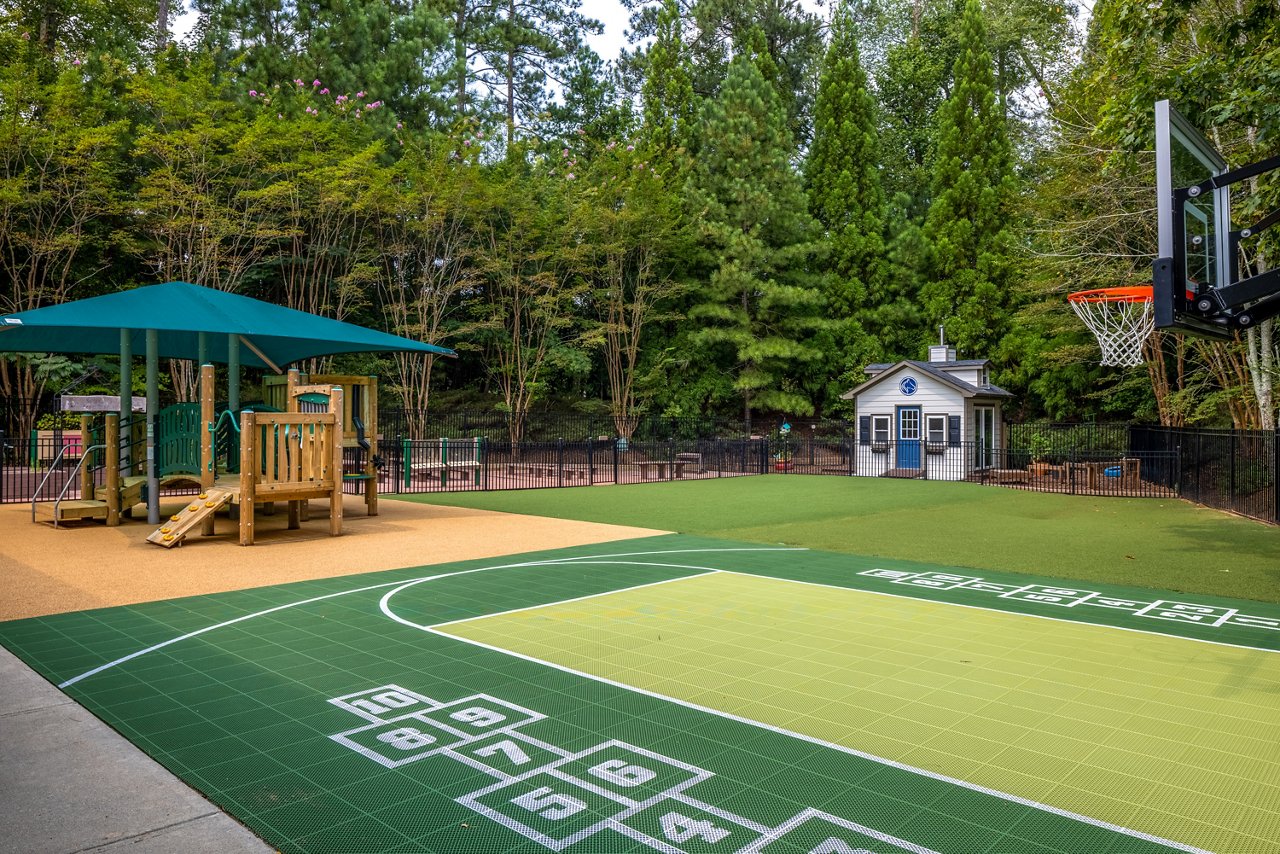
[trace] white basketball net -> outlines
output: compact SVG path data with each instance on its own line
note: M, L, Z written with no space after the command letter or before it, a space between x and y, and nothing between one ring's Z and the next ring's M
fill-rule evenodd
M1096 337L1101 351L1101 365L1130 367L1142 364L1143 360L1142 348L1145 341L1155 329L1151 299L1122 299L1118 300L1098 299L1071 299L1070 304L1074 311Z

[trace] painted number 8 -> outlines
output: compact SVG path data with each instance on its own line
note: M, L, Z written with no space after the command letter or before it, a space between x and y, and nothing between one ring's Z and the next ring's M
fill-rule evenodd
M589 773L603 780L620 786L629 787L640 785L654 779L657 774L653 771L639 766L627 764L624 760L617 759L604 762L589 769Z
M376 735L378 740L401 750L410 750L429 745L435 742L436 738L411 727L402 727Z

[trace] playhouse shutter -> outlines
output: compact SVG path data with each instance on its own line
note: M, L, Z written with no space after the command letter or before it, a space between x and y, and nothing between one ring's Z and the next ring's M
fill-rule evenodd
M869 415L859 416L858 424L859 445L869 445L871 441L871 419Z
M961 417L958 415L950 415L948 418L948 445L952 447L957 447L961 445Z

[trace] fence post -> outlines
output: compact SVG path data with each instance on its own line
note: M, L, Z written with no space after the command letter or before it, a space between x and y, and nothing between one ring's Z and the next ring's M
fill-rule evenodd
M402 463L402 473L404 489L405 494L409 492L411 488L411 455L410 438L404 437L401 441Z
M1280 523L1280 428L1274 432L1273 443L1272 468L1272 476L1274 496L1273 507L1273 521Z
M597 435L593 433L588 436L587 443L587 463L588 485L594 485L594 472L595 468L594 459L594 449L596 440L595 435Z
M557 439L557 487L563 487L564 483L564 447L565 441L562 436Z
M1230 462L1229 471L1229 509L1234 509L1236 488L1236 434L1234 429L1230 432L1229 453Z
M674 436L669 436L668 470L668 480L674 480L675 470L675 441Z
M617 485L619 481L619 448L618 446L619 440L615 439L612 443L613 484Z

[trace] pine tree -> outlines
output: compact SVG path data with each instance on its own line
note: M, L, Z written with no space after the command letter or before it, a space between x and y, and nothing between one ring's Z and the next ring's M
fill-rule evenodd
M655 153L689 149L696 123L696 98L694 94L689 50L682 37L679 10L674 0L666 0L658 15L654 42L647 54L641 96L643 117L642 138L648 148Z
M822 297L808 279L817 225L808 214L802 183L791 164L794 147L783 103L750 54L743 53L734 60L719 94L704 110L700 155L689 196L700 216L704 247L710 256L711 275L689 317L701 326L692 338L724 361L749 422L752 408L809 415L814 404L796 388L795 375L823 354L812 339L826 323L819 315Z
M932 175L932 199L925 225L927 278L921 292L929 322L946 325L949 340L976 358L992 354L1009 326L1013 264L1013 205L1015 193L1006 125L996 94L991 59L985 45L985 30L979 0L968 0L962 20L960 53L955 65L952 91L940 110Z
M885 201L881 185L875 107L867 88L867 78L860 62L854 25L846 4L838 8L819 83L815 115L814 140L805 172L811 211L825 229L830 250L823 289L830 316L837 323L833 335L834 348L821 372L836 384L830 391L846 390L863 364L879 356L879 345L868 337L870 298L884 297L886 273L886 250L884 236Z

